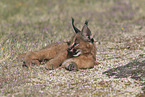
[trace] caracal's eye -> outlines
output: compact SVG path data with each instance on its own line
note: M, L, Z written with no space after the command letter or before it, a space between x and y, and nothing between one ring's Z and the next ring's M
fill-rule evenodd
M80 44L75 42L74 45L77 46Z

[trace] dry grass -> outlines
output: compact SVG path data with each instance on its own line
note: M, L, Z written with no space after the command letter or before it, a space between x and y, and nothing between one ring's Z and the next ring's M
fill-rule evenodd
M131 60L138 59L136 60L142 59L141 62L145 61L145 32L145 11L144 0L96 0L72 0L74 1L66 0L42 0L44 1L36 0L28 0L30 1L22 0L21 1L15 0L1 0L0 5L0 48L0 96L28 97L47 96L53 97L58 96L73 96L71 97L78 96L103 96L103 97L107 96L120 97L125 96L129 97L145 95L142 92L144 84L144 65L141 73L137 74L141 76L142 80L133 79L131 75L122 78L122 77L115 78L111 76L113 75L107 76L101 73L111 69L119 67L128 64ZM34 67L29 70L20 66L22 63L17 61L17 56L21 53L37 50L48 44L55 42L61 41L65 41L69 40L73 32L70 25L71 17L74 17L76 21L76 25L80 28L85 19L90 19L89 26L95 39L97 40L96 44L97 48L97 59L101 64L97 65L92 69L82 70L75 72L70 72L63 69L59 69L50 71L45 70L43 67L39 66Z

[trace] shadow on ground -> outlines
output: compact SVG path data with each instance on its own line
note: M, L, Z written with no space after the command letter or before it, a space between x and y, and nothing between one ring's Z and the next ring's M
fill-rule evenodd
M113 76L115 78L126 78L130 76L132 79L139 80L141 83L142 89L144 93L145 96L145 58L140 58L142 59L136 59L131 62L130 62L127 64L122 66L118 66L120 67L110 69L102 73L105 74L109 77Z

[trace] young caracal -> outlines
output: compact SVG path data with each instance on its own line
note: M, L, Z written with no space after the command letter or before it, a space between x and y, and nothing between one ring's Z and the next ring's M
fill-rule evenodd
M90 29L88 27L88 21L85 21L84 25L81 31L77 28L74 25L74 20L72 17L72 27L75 33L72 37L70 41L69 42L55 43L47 46L37 51L31 52L29 52L25 54L21 54L18 58L22 58L23 60L23 66L27 66L28 67L31 65L37 64L41 64L41 62L45 62L45 68L49 70L55 69L61 66L61 67L66 68L66 69L71 71L72 70L85 69L94 67L94 66L96 63L96 48L94 43L94 39L92 37Z

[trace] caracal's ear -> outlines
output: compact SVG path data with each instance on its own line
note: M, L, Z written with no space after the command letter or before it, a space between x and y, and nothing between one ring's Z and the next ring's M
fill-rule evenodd
M72 27L75 33L77 33L81 32L79 29L74 26L74 19L72 17Z
M86 20L81 32L82 35L84 39L93 43L94 42L94 38L93 40L92 35L90 29L88 27L88 21Z

